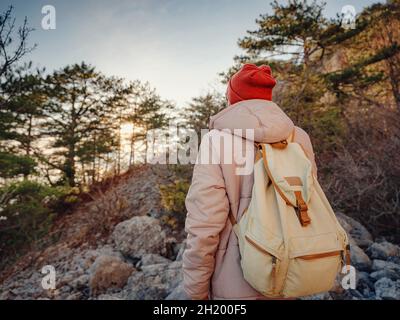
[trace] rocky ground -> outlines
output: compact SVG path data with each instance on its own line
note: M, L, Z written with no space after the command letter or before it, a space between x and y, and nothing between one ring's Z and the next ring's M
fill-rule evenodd
M334 300L338 299L351 300L385 300L400 299L400 247L382 239L374 239L364 226L355 220L341 213L337 213L338 219L349 235L351 248L351 264L356 270L356 288L352 289L344 290L340 283L340 279L338 279L336 286L329 292L309 297L305 299L323 299Z
M31 253L22 258L14 267L2 273L0 280L0 299L87 299L96 300L145 299L183 299L181 261L185 245L184 234L172 232L161 223L158 217L160 198L157 187L162 181L160 177L165 175L146 169L119 183L113 192L108 191L84 210L76 213L61 223L65 230L57 242L40 251ZM373 239L367 229L358 222L338 212L339 219L351 238L351 251L352 265L356 268L357 280L356 289L344 290L339 284L330 292L303 298L307 299L400 299L400 247L381 239ZM45 265L53 265L56 271L56 289L43 290L41 283L43 276L40 269ZM104 215L95 215L100 210L108 210L110 201L115 198L117 194L123 194L123 201L117 197L119 202L127 202L111 220L104 220ZM81 216L91 214L100 219L94 222L94 227L87 229L83 236L80 226L88 223ZM103 223L109 223L105 231L93 233Z
M44 275L38 270L34 268L28 268L17 273L5 280L0 286L0 299L125 299L164 299L171 295L181 282L181 260L183 249L183 244L174 242L161 228L158 219L146 216L138 216L122 222L117 225L106 244L96 248L88 248L84 246L77 248L71 248L65 247L51 262L57 273L55 290L43 290L41 284ZM42 265L47 265L48 261L43 261Z

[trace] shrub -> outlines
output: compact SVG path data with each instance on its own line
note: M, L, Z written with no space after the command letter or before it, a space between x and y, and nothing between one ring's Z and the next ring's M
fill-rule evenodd
M1 264L5 263L5 256L15 256L20 252L22 248L30 244L34 244L48 232L58 208L61 208L60 198L64 204L65 197L70 193L69 189L64 187L59 187L55 188L36 182L26 180L10 184L0 188L0 252Z
M177 180L170 184L160 186L160 189L163 207L168 211L179 213L183 213L186 211L185 204L185 200L190 184L185 180L181 179Z
M335 210L341 211L358 220L364 224L374 236L384 236L387 240L400 243L400 156L399 152L400 144L398 129L388 126L389 115L379 121L375 119L365 119L359 116L357 122L353 124L346 139L346 144L334 154L331 159L320 159L320 181ZM400 117L391 114L397 127ZM385 131L378 127L386 123Z
M185 199L190 185L188 181L184 179L180 179L175 181L172 183L164 185L160 185L160 189L161 197L162 204L166 212L164 214L161 218L161 222L169 227L173 230L177 230L183 227L185 216L186 209L185 204Z

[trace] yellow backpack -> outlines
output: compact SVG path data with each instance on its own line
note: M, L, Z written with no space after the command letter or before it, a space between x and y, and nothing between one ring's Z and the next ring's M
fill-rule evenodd
M249 284L263 295L273 298L299 297L328 291L332 288L336 277L344 264L350 265L348 236L339 223L318 181L312 173L312 165L299 144L288 140L275 144L257 144L258 149L254 166L254 183L251 202L238 223L231 214L229 216L238 239L244 277Z

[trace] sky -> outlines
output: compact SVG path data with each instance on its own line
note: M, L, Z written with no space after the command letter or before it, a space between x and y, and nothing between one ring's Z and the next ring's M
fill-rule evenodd
M256 30L255 20L261 13L271 13L270 0L88 0L52 1L48 0L1 0L0 9L2 13L9 5L13 5L18 24L27 16L29 25L35 29L30 35L29 42L37 44L37 48L27 57L36 66L45 67L48 72L61 68L68 64L87 62L106 74L122 77L131 80L147 81L155 88L162 98L174 101L180 106L187 104L192 98L214 89L223 90L218 73L225 71L232 65L234 56L243 53L237 45L238 39L244 36L247 30ZM327 0L325 14L329 17L335 16L346 5L353 5L358 12L378 0ZM53 5L56 11L56 30L43 30L42 25L42 7L46 5Z

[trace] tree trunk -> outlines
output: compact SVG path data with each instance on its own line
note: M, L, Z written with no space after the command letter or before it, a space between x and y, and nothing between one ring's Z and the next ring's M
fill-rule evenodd
M74 187L76 186L75 181L75 147L72 143L69 147L69 150L67 159L65 165L65 169L64 169L67 182L70 187Z
M94 133L94 138L93 145L94 143L93 150L93 156L92 154L93 159L92 168L92 183L95 183L96 181L96 156L97 156L96 152L97 144L96 146L97 140L96 133Z
M395 69L398 69L397 60L400 60L400 59L396 59L396 56L392 57L394 58L389 58L387 62L389 70L389 76L391 85L392 93L398 110L400 113L400 85L399 81L400 75L400 71Z
M134 160L135 151L134 148L135 147L134 144L135 140L133 136L133 132L132 135L130 145L130 152L129 163L129 167L133 164Z
M28 121L27 138L28 136L25 148L25 152L26 156L30 157L31 151L32 132L32 122L33 116L31 115L29 115ZM27 180L29 175L30 174L24 173L24 180Z

